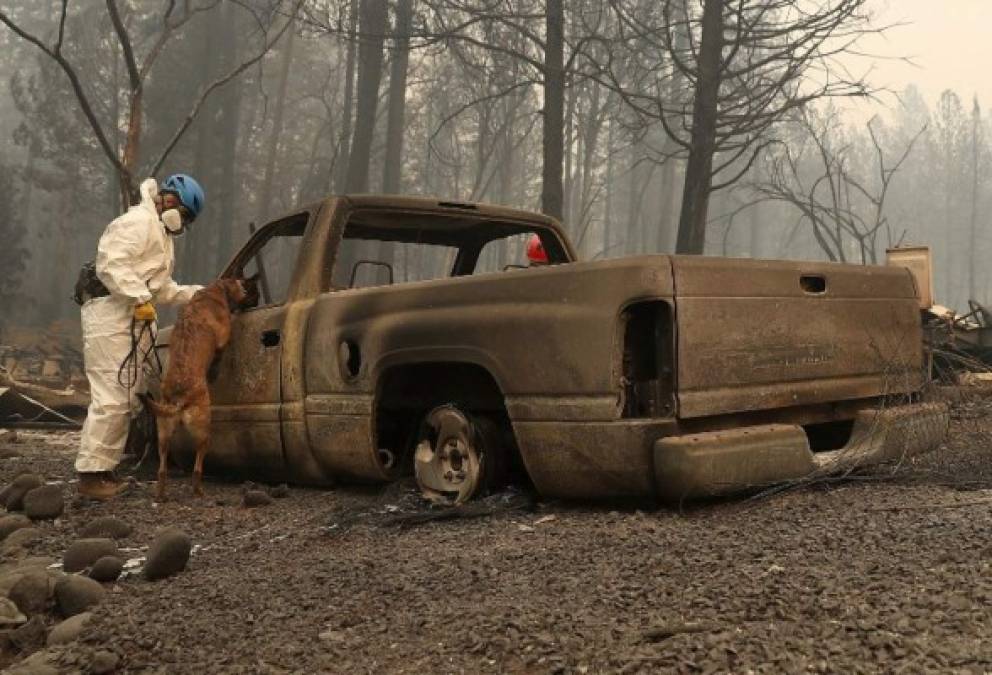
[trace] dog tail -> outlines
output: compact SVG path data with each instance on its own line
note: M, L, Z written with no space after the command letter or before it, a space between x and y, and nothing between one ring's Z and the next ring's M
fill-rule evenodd
M148 397L145 401L156 417L172 417L179 414L181 406L180 404L168 404L160 402L156 402Z

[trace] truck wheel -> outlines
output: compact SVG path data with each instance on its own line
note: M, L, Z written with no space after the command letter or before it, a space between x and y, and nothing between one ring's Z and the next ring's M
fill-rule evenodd
M414 471L419 486L426 497L434 502L451 505L463 503L491 488L498 477L500 462L500 433L497 425L484 417L463 412L453 405L445 405L434 409L425 417L418 434L414 455Z

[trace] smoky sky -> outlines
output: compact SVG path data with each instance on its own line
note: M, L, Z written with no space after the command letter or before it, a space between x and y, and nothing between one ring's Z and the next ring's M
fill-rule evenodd
M954 90L964 101L970 101L976 94L983 109L992 106L992 42L988 29L992 22L992 0L872 0L871 8L878 20L877 25L897 24L882 35L867 37L863 44L868 53L890 57L871 59L871 79L874 84L900 91L908 84L915 84L931 103L946 89ZM912 65L898 58L906 57L912 60Z

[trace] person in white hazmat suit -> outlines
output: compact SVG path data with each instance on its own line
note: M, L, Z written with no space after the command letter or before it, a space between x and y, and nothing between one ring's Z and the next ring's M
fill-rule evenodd
M153 303L186 303L201 286L177 284L173 279L174 257L173 236L181 233L203 209L205 195L198 183L188 175L176 174L162 183L161 189L151 177L140 184L140 203L110 223L99 240L95 265L96 275L110 294L86 300L81 310L84 363L91 393L91 401L85 421L75 467L79 477L78 493L82 496L99 500L111 499L127 487L114 473L123 453L130 424L131 412L140 406L136 395L143 390L140 366L131 370L137 380L128 388L121 383L119 375L122 364L132 350L132 328L137 336L141 325L157 319Z

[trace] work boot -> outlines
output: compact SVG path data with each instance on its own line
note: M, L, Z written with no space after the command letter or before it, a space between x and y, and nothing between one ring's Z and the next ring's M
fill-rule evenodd
M128 484L117 479L112 472L87 472L78 474L79 480L77 491L80 496L99 501L106 501L121 494L127 490Z

